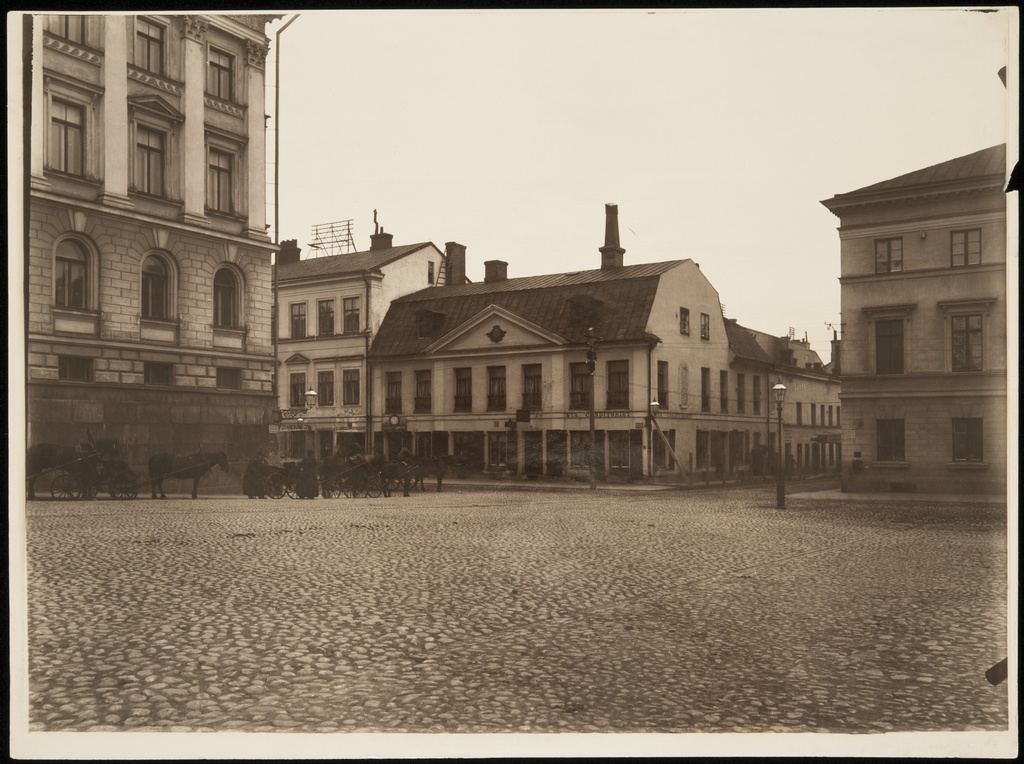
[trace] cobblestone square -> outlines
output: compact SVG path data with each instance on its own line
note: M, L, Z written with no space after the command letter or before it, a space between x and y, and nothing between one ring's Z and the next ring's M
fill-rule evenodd
M739 489L643 492L454 490L387 499L251 500L233 497L157 501L35 502L27 504L30 731L449 732L776 732L1004 731L1009 723L1007 683L992 687L983 672L1007 653L1007 568L1005 506L920 503L879 504L791 497L785 510L774 509L774 486Z

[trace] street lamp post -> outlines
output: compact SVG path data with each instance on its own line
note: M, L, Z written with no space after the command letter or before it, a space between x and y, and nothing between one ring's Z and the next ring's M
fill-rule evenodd
M655 417L660 407L660 402L657 400L652 400L649 404L650 426L648 429L649 433L649 468L650 478L653 479L655 471L654 446L654 436L655 430L660 430L657 424Z
M781 509L785 509L785 488L784 479L783 446L782 412L787 388L781 382L773 387L775 395L778 419L778 454L776 474L777 508Z

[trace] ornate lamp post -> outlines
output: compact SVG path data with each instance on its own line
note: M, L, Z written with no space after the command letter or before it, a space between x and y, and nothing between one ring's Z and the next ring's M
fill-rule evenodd
M787 388L781 382L773 387L776 403L778 419L778 454L776 476L777 502L776 504L777 508L781 509L785 508L785 488L784 479L783 446L782 412Z

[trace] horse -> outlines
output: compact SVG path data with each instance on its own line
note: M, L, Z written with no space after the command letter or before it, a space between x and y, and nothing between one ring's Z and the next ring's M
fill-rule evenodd
M50 470L63 469L78 478L84 486L85 498L95 498L98 486L98 470L102 454L87 443L78 448L61 446L49 443L39 443L28 448L26 458L28 499L35 500L34 487L37 478L43 473Z
M163 479L193 479L192 499L198 499L198 487L200 480L208 474L216 464L225 473L229 472L228 456L222 452L205 453L201 451L188 456L178 456L168 453L158 453L149 459L149 477L152 487L152 498L156 500L159 489L159 498L164 499Z
M453 458L449 456L441 456L439 457L414 457L413 462L412 483L414 487L418 486L421 491L425 491L424 482L425 478L432 475L436 477L437 483L437 492L441 492L443 479L453 462Z

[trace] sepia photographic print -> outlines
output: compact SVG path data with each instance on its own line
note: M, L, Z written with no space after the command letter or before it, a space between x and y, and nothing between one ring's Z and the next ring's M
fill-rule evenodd
M22 12L8 14L10 741L15 759L829 756L1014 758L1017 754L1018 216L1019 12L1011 6L953 8L409 10Z

